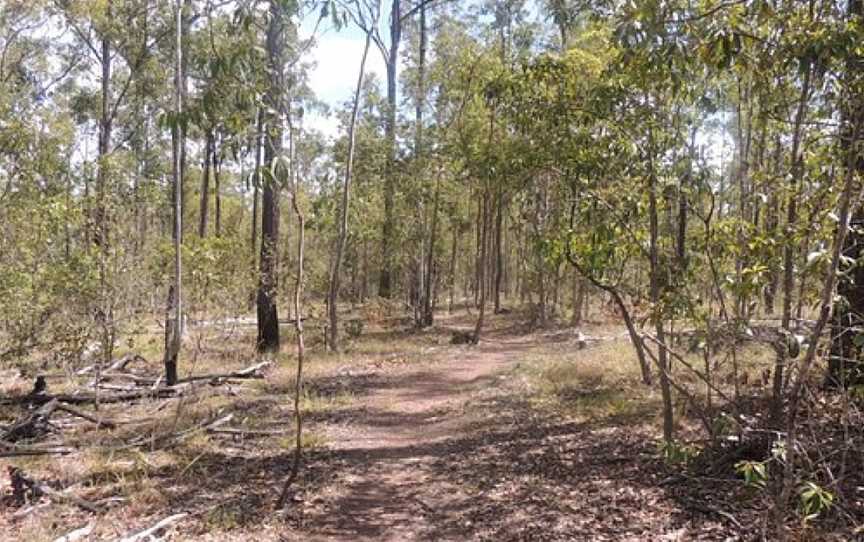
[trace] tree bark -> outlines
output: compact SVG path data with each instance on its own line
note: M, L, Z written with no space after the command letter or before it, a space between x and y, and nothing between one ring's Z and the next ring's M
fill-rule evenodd
M432 220L426 264L426 276L424 298L424 317L423 322L424 326L431 326L434 322L434 308L433 285L436 278L434 257L438 234L440 187L442 171L438 170L437 174L433 201Z
M283 72L285 63L284 56L285 23L282 3L278 0L271 0L269 8L270 16L266 38L269 74L269 86L266 98L266 132L264 154L264 166L267 173L264 177L262 200L262 237L259 268L260 272L257 299L257 313L258 331L257 348L259 352L277 352L280 347L280 339L276 298L278 283L279 180L284 179L284 166L277 162L282 151L283 121L285 110L283 95L284 89Z
M857 334L850 332L864 323L864 266L853 264L852 269L844 270L837 285L837 293L843 301L833 306L831 322L831 345L825 382L828 386L844 388L864 383L864 350L856 341ZM853 95L848 98L851 102L843 112L843 126L841 130L841 147L847 152L847 176L864 173L864 157L856 151L856 144L864 130L864 105L860 96ZM864 252L864 235L860 232L864 224L864 210L856 204L851 213L851 227L843 238L844 242L840 254L850 261L858 262ZM847 63L847 77L852 84L864 74L864 57L854 56ZM850 0L848 7L849 20L860 24L864 18L864 5L861 0ZM844 225L841 221L837 231L842 231Z
M215 233L216 237L221 237L222 231L221 178L221 160L219 156L216 138L214 138L212 152L212 169L214 184L215 212Z
M387 108L385 120L385 136L387 147L387 154L384 189L384 218L382 236L382 261L379 282L379 297L390 298L392 294L392 278L393 272L392 249L392 242L395 229L394 200L395 187L397 148L396 140L397 96L397 71L402 28L401 15L401 0L392 0L390 20L390 45L389 50L385 56L387 84Z
M480 291L479 298L478 316L475 325L472 341L475 345L479 343L484 323L486 304L486 294L487 290L484 286L486 275L488 226L489 219L488 219L490 203L489 202L490 197L488 188L484 188L484 192L482 198L482 212L480 213L481 223L481 252L479 260L480 264L478 282Z
M206 237L209 215L209 193L210 171L211 158L213 145L213 136L212 131L208 131L206 135L204 156L202 164L202 175L200 193L199 218L198 235L201 238Z
M650 274L650 297L654 313L652 315L657 340L661 345L665 345L665 328L661 304L661 272L659 257L659 232L657 198L657 182L654 171L653 156L649 156L650 167L648 192L649 200L649 233L650 237L649 246ZM674 430L673 407L671 393L671 387L668 373L670 369L668 354L665 347L658 347L657 356L660 372L660 382L663 405L663 431L665 443L672 443L674 436ZM653 153L653 148L648 151ZM653 140L652 135L648 138Z
M495 265L494 290L494 312L497 314L501 312L501 290L504 266L502 239L503 219L505 211L505 202L502 188L499 188L497 198L495 221Z
M172 131L173 227L174 269L173 286L169 288L165 332L165 352L164 361L166 386L174 386L177 381L177 368L182 336L182 265L181 254L182 232L182 137L180 123L175 120ZM183 42L182 24L184 0L177 0L175 11L175 74L174 105L175 119L178 118L183 108L182 90Z
M352 106L352 110L348 133L348 148L339 216L339 230L335 250L330 268L328 295L327 299L329 322L329 345L332 351L339 351L338 315L337 305L340 283L340 272L344 249L348 234L348 228L350 197L350 187L352 178L355 147L355 133L367 57L372 38L371 32L367 32Z
M791 326L792 304L794 293L794 276L796 245L794 237L797 220L797 202L798 198L797 187L799 179L803 173L803 157L800 153L803 126L809 100L812 67L805 72L794 123L791 156L791 174L789 180L789 195L787 201L787 210L783 259L783 301L781 319L781 327L788 335ZM785 367L789 357L786 349L782 349L777 358L773 378L771 411L770 413L772 425L778 428L781 424Z

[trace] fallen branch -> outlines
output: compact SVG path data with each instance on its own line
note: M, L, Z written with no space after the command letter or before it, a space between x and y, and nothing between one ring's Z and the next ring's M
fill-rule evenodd
M727 520L738 529L742 530L743 528L741 524L732 514L707 503L691 502L686 505L686 507L699 512L717 515Z
M179 380L178 383L187 383L204 380L209 381L217 381L229 379L260 378L264 377L260 371L264 368L272 364L269 361L256 364L244 369L228 373L223 373L199 375L195 375Z
M231 428L209 427L206 432L213 434L224 434L247 437L248 436L272 436L288 434L291 431L281 430L265 430L249 429Z
M81 540L90 535L94 528L95 524L91 522L82 528L76 529L54 540L54 542L75 542Z
M94 423L100 427L115 428L116 424L114 422L97 417L84 412L67 404L58 403L54 410L60 410Z
M147 389L114 394L76 394L40 395L36 396L28 395L24 396L0 397L0 405L45 404L53 400L68 404L93 404L97 402L101 404L126 402L144 399L173 397L179 394L181 390L175 387L164 387L153 390Z
M233 419L233 414L227 414L227 415L202 423L185 430L178 432L165 433L158 435L153 435L146 437L140 437L114 450L121 450L145 446L150 446L154 448L161 448L168 444L176 443L200 431L212 429L229 422Z
M13 490L13 498L22 503L27 500L28 496L34 498L43 495L55 502L68 502L76 505L85 510L96 513L102 511L96 504L76 496L56 490L42 482L26 476L21 469L9 466L8 470Z
M51 431L50 416L57 411L63 411L101 426L112 428L116 426L113 422L102 419L66 404L60 402L57 398L53 398L22 420L15 423L0 435L0 440L11 444L22 439L32 438ZM35 399L43 396L34 396Z
M64 447L40 447L26 446L15 444L0 442L0 458L11 457L36 456L43 455L64 455L73 453L76 449Z
M135 361L141 361L146 362L147 360L139 354L127 354L114 361L103 370L108 371L123 371L130 362ZM96 369L97 365L90 365L80 369L75 373L78 375L83 375L92 372Z
M118 542L136 542L145 540L151 537L161 530L182 519L188 515L187 513L179 513L167 517L158 522L150 528L125 537L119 540Z
M261 370L270 365L270 362L262 362L241 370L227 373L200 375L194 375L180 380L176 386L167 386L157 387L161 379L145 379L141 377L134 377L148 384L154 383L154 387L143 389L115 388L121 390L117 393L109 394L83 393L79 394L46 394L0 397L0 405L19 405L23 404L44 405L54 400L69 405L93 404L97 402L101 404L128 402L142 399L169 398L181 395L193 388L208 383L219 383L231 379L262 378Z
M19 520L33 513L38 510L48 507L50 505L47 503L40 503L38 504L29 506L16 511L11 516L13 520Z
M49 420L51 415L58 406L58 401L55 399L47 402L35 411L31 413L22 420L16 422L0 435L0 441L4 441L12 443L22 439L32 438L50 431L51 429ZM43 397L41 396L27 396L34 399Z

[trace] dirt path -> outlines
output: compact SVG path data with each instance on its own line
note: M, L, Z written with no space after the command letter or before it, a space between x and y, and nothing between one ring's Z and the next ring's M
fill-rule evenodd
M400 541L430 538L469 497L458 484L440 475L439 459L448 453L448 443L470 431L471 417L466 411L466 403L482 389L489 386L500 374L516 365L531 346L530 340L509 338L504 342L493 339L473 348L453 349L444 360L432 362L425 367L397 375L358 400L360 415L328 431L328 442L348 467L322 497L324 505L306 519L310 529L303 538L309 540L385 540Z

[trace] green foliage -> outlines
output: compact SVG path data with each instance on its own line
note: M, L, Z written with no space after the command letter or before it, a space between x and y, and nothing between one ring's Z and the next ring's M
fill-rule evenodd
M814 520L821 514L831 509L834 504L835 497L833 493L813 482L807 481L802 484L799 488L800 509L804 516L804 522L808 522Z
M666 462L671 465L681 467L685 467L697 457L699 450L694 446L680 442L675 441L671 442L662 442L659 446L661 455Z
M735 469L738 474L743 477L745 484L750 487L760 489L764 489L769 479L768 466L766 462L762 461L741 461L735 464Z

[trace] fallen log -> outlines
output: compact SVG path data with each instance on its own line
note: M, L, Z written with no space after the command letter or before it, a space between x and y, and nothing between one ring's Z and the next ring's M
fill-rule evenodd
M170 398L181 395L193 387L202 383L220 383L226 380L235 379L264 378L260 371L272 362L262 362L240 370L231 372L200 375L194 375L181 379L176 386L155 386L161 381L161 377L147 383L154 382L154 387L150 388L135 389L121 388L120 393L104 394L87 393L73 394L46 394L0 397L0 405L20 405L24 404L43 405L55 400L70 405L92 404L97 403L103 404L127 402L143 399Z
M24 439L34 438L50 432L52 429L50 425L50 417L58 405L58 400L50 400L35 411L31 413L22 420L16 422L3 433L0 437L0 441L5 441L11 443Z
M14 405L31 404L42 405L55 400L62 403L77 405L98 403L102 404L126 402L144 399L165 398L174 397L180 393L179 387L163 387L155 389L145 389L113 394L98 394L90 393L45 395L33 396L29 395L0 397L0 405Z
M62 411L94 423L99 427L107 427L112 428L117 427L114 423L84 412L67 404L62 403L55 398L50 400L24 419L15 423L0 435L0 440L9 443L13 443L19 440L34 438L45 434L53 430L49 419L55 411Z

